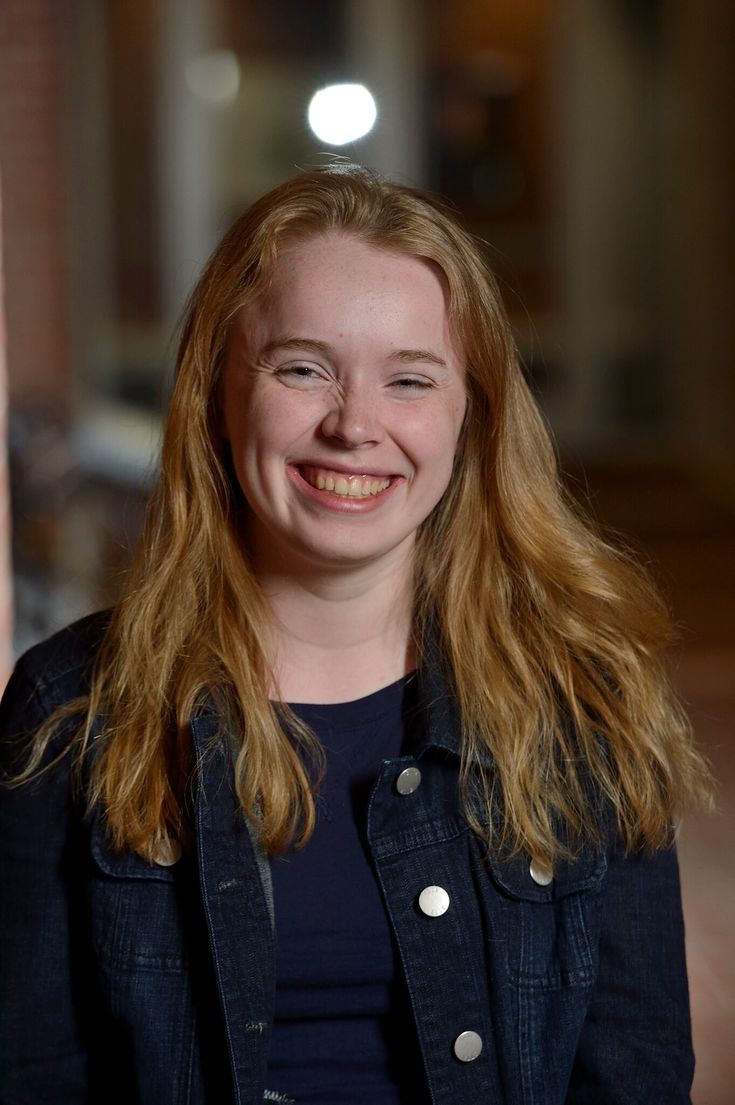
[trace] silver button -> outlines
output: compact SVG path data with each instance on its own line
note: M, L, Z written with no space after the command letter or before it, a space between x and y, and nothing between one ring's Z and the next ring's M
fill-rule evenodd
M397 777L395 786L398 793L403 796L411 794L419 787L421 780L421 771L416 767L406 767Z
M180 843L176 840L171 839L160 842L153 858L155 863L160 866L172 866L181 858L182 850Z
M445 889L439 886L432 885L425 888L420 894L418 900L419 909L427 916L436 917L442 916L448 910L450 902L449 896Z
M483 1042L481 1036L477 1033L473 1031L464 1031L455 1040L453 1049L456 1057L463 1062L470 1062L476 1059L481 1053L483 1046Z
M553 874L549 867L538 861L532 860L530 864L529 870L532 880L540 886L547 886L553 882Z

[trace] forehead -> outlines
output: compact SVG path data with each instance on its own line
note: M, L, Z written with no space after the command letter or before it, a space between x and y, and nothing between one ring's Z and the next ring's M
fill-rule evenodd
M354 235L343 232L329 232L289 245L280 254L266 287L256 300L244 306L238 314L237 329L245 335L277 330L300 331L315 328L325 333L305 334L330 340L351 335L417 343L419 335L442 346L444 353L455 349L447 308L446 282L440 268L431 261L375 246Z
M343 230L334 230L308 236L304 239L285 244L281 250L272 275L272 284L287 281L294 272L300 270L321 270L327 272L358 268L372 274L381 274L384 280L400 278L407 275L415 277L420 271L441 281L441 271L435 263L398 249L389 249L366 240L358 234Z

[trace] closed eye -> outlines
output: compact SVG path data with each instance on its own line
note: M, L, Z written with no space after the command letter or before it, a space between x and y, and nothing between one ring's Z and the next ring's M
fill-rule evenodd
M425 377L401 377L390 382L390 387L403 391L415 391L428 390L434 387L433 382Z

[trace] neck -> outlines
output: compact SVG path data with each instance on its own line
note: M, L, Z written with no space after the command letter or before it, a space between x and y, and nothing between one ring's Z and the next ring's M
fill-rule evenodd
M339 572L323 570L281 573L276 565L258 572L258 578L275 616L276 650L274 669L274 696L290 702L332 703L360 698L393 682L414 668L411 634L412 609L411 563L397 559L395 563L365 566Z

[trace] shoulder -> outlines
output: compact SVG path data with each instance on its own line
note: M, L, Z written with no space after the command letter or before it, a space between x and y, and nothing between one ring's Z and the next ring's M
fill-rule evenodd
M34 646L19 658L3 695L0 707L0 734L5 737L15 735L35 729L58 708L87 693L93 663L110 620L110 610L90 615L61 630L46 640Z
M111 618L111 611L107 610L91 614L73 623L31 648L19 658L16 667L29 679L40 686L50 689L61 680L78 678L81 682L84 673L94 660Z

